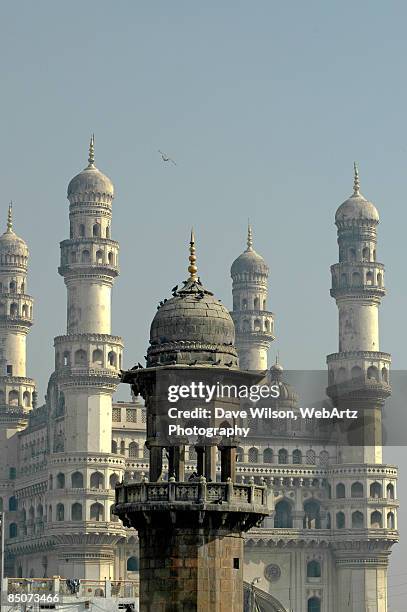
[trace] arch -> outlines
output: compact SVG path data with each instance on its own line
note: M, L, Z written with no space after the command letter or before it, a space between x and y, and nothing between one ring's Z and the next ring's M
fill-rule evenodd
M126 564L127 571L133 571L131 572L138 571L139 571L139 560L137 557L133 556L132 556L127 559L127 566Z
M382 273L379 272L377 275L377 285L380 287L384 286L383 285L383 277Z
M78 471L77 471L72 474L71 478L71 482L72 488L83 488L84 482L84 478L82 473Z
M82 504L78 502L75 502L71 507L71 520L74 521L82 521L83 514L82 509Z
M288 451L284 448L278 450L278 463L281 464L287 464L288 462Z
M79 236L81 237L85 237L85 226L84 224L80 224L79 227Z
M321 565L319 561L315 560L312 560L307 563L307 577L312 578L317 578L321 577Z
M77 255L76 251L72 251L70 256L71 262L72 263L76 263L77 261Z
M378 369L377 367L372 365L367 369L367 375L368 379L373 379L379 382L379 374Z
M65 474L63 473L58 473L57 477L56 478L56 488L60 489L64 489L65 487Z
M82 349L78 349L75 353L74 362L75 360L75 365L86 365L87 361L87 356L86 351Z
M260 299L257 297L255 297L254 300L254 308L255 310L259 310L260 308Z
M370 259L370 250L368 247L364 247L362 251L362 257L363 261L369 261Z
M99 249L96 253L96 263L99 264L103 264L103 251Z
M43 507L41 503L37 505L37 517L41 519L43 518Z
M16 283L13 279L9 284L9 289L10 293L16 293L17 284Z
M90 507L90 520L94 521L99 522L104 520L104 508L102 504L98 502L94 502Z
M268 319L266 319L265 322L265 329L266 331L270 331L270 323Z
M104 487L104 477L102 473L100 472L93 472L90 477L90 488L95 489L103 489Z
M242 325L242 330L243 332L250 331L250 324L249 320L245 319L244 318Z
M354 262L356 261L356 249L352 247L348 249L348 255L349 261Z
M325 450L322 450L319 455L319 464L325 466L329 464L329 452Z
M18 528L16 523L11 523L9 526L9 538L13 538L17 537L18 533Z
M376 481L376 482L371 483L370 488L370 497L378 499L382 497L382 487L380 483Z
M362 283L361 276L359 272L353 272L352 275L352 286L360 286Z
M123 440L121 440L120 445L120 453L121 455L125 455L125 441ZM150 456L148 455L147 455L148 457Z
M108 263L111 265L115 264L114 263L114 257L113 252L109 251L108 256Z
M364 494L364 488L362 483L358 482L354 482L351 486L351 497L354 498L363 498Z
M248 462L251 463L257 463L258 461L258 449L254 447L253 447L249 449L248 454Z
M109 479L109 485L111 489L115 489L116 484L119 482L119 477L118 475L114 473L113 475L112 473Z
M18 507L17 497L13 496L9 498L8 507L8 509L10 512L17 511Z
M112 503L110 507L110 522L118 522L119 520L118 516L115 514L114 513L115 507L115 503Z
M138 457L139 447L137 443L133 441L133 442L130 443L128 449L128 456L133 458L137 458Z
M313 449L309 449L306 453L306 464L309 465L315 465L316 463L316 454L314 450Z
M65 511L64 504L60 503L58 503L56 507L56 520L59 521L64 521L65 517Z
M29 316L29 308L27 304L23 304L22 309L22 315L24 318L28 318Z
M308 599L307 606L307 612L321 612L321 600L317 597L310 597L312 598Z
M117 363L117 356L115 351L110 351L108 354L108 362L110 366L115 367L116 367Z
M271 448L266 448L263 452L263 462L266 463L272 463L273 459L273 452Z
M321 529L320 506L318 501L314 499L310 499L304 502L304 510L303 527L307 529Z
M354 380L359 379L363 377L363 371L361 367L356 365L352 367L351 372L351 378Z
M340 367L337 372L336 376L336 380L338 384L343 382L345 381L347 376L346 374L346 370L344 367Z
M99 349L95 349L92 354L92 360L93 364L99 366L103 366L103 351Z
M52 507L53 506L49 505L48 512L48 522L52 522Z
M18 315L18 307L17 303L14 303L14 302L10 304L10 316L15 317Z
M394 485L391 483L389 483L386 488L386 495L387 499L391 499L391 500L395 499L395 494Z
M382 367L381 373L382 375L382 380L387 383L388 381L388 371L386 367Z
M363 513L359 511L356 511L352 513L352 528L363 528L364 526L364 518Z
M282 499L275 505L274 524L274 528L292 528L293 524L292 515L292 508L290 503L287 499Z
M366 284L370 286L374 284L374 276L372 272L370 271L369 270L366 274Z
M296 449L293 451L292 458L292 463L295 464L301 464L302 462L302 453L300 449Z
M345 486L343 483L338 483L336 486L336 498L341 499L339 498L344 498L346 497Z
M111 226L107 225L105 231L105 237L108 239L110 239L110 227Z
M382 513L378 511L375 511L371 513L370 518L370 524L371 528L382 528Z
M247 299L243 299L242 302L242 308L243 310L247 310L248 306L248 303Z
M30 392L26 391L24 391L23 396L23 404L25 407L29 407L31 404L31 396Z
M345 514L341 511L336 514L336 527L337 529L341 529L345 528Z
M95 224L94 222L92 229L92 233L93 237L100 237L101 235L101 228L100 223L96 222Z
M63 360L62 362L63 366L69 366L70 364L70 353L69 351L65 351L63 354Z
M254 331L257 332L261 331L261 320L259 319L255 319L254 322Z
M90 251L86 249L82 251L81 258L81 262L84 263L90 263Z
M387 513L387 528L390 529L395 529L395 516L393 512L391 511Z
M242 447L238 447L236 450L236 461L240 463L242 463L244 460L244 450Z
M111 446L111 450L112 454L117 454L118 450L117 443L115 440L112 440Z

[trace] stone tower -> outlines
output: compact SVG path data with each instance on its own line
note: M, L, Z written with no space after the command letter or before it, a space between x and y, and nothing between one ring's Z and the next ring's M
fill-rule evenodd
M330 475L332 520L336 535L332 544L336 567L336 579L338 612L368 609L372 612L387 612L387 566L391 546L397 540L396 523L396 469L382 464L382 412L386 398L390 395L389 375L390 355L380 351L378 313L379 306L384 293L384 265L377 262L376 249L377 237L376 233L379 217L376 207L360 193L358 169L355 164L354 193L337 210L335 220L338 230L339 262L331 267L332 279L331 295L335 298L339 313L339 352L327 356L329 382L328 393L335 405L342 409L359 410L358 424L344 421L341 428L339 465L332 467Z
M269 347L274 338L274 314L267 310L268 279L269 269L265 261L253 248L252 228L248 225L247 248L233 263L231 268L233 304L233 309L231 313L235 325L236 335L236 347L238 351L240 367L244 370L265 370L267 366L267 356Z
M219 380L227 384L257 381L259 377L239 370L234 340L234 325L228 311L201 283L197 275L194 238L191 234L189 276L181 289L173 288L173 297L161 304L151 326L146 368L127 371L122 380L131 384L134 392L144 397L147 410L147 446L151 455L149 480L124 484L116 489L116 512L126 525L138 529L140 544L140 612L219 612L243 609L243 533L258 523L268 513L264 487L253 484L236 484L236 449L239 442L233 438L219 439L215 438L193 439L171 436L165 430L169 405L166 392L169 384L214 383ZM185 452L194 445L197 455L197 476L185 482ZM220 454L220 481L216 480L216 461L219 450ZM194 408L192 400L182 400L180 409ZM238 406L239 400L227 399L229 409ZM208 408L224 403L226 399L218 398ZM168 470L163 462L163 451L168 461Z
M111 290L118 271L118 243L111 238L112 203L114 195L113 185L109 178L97 169L94 162L94 140L92 136L89 152L88 166L70 181L68 187L70 238L61 242L61 261L59 272L64 278L67 291L67 334L55 338L55 373L51 378L48 390L48 399L53 405L48 503L48 520L51 524L50 532L57 543L59 558L58 568L61 575L95 579L113 576L115 546L122 533L122 526L110 520L110 506L109 479L112 473L123 468L112 453L112 395L119 381L118 373L121 366L123 345L121 338L111 335Z

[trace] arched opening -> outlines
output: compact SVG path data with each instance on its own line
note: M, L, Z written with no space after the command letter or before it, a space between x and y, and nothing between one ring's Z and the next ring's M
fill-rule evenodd
M390 529L395 529L395 516L393 512L388 512L387 515L387 528Z
M111 489L115 489L116 484L119 482L119 476L116 474L112 474L109 479L109 484Z
M363 498L364 494L364 488L362 483L358 482L354 482L351 486L351 497L354 498Z
M320 506L319 502L313 499L309 499L304 504L304 510L303 527L306 529L320 529L321 527L320 510Z
M340 499L341 498L345 498L345 485L342 483L338 483L336 486L336 498Z
M85 237L85 226L84 224L80 224L79 227L79 236L81 237Z
M342 367L340 367L337 372L336 376L336 380L338 384L339 384L345 381L346 379L346 369Z
M383 367L381 371L382 375L382 379L386 384L388 381L388 371L386 367Z
M83 488L84 480L83 475L82 473L77 471L72 474L71 478L71 482L72 488Z
M306 464L309 465L315 465L316 463L316 454L314 450L313 449L309 449L306 453Z
M243 310L247 310L248 306L248 303L247 299L243 299L242 302L242 308Z
M89 250L86 249L82 251L81 259L82 263L90 263L90 254Z
M43 508L42 504L39 504L37 507L37 517L40 519L44 518L43 517Z
M96 223L93 225L92 232L93 237L100 237L101 235L101 227L99 223Z
M336 515L336 527L337 529L341 529L345 528L345 514L342 512L338 512Z
M340 279L340 283L342 287L345 287L347 284L347 275L346 273L342 273Z
M103 264L103 251L99 250L96 253L96 263L99 264Z
M110 251L108 254L108 263L111 265L113 265L114 261L114 257L112 252Z
M129 445L128 453L130 458L137 458L139 453L139 448L137 443L135 442L131 442Z
M364 526L364 518L363 513L359 511L356 511L352 513L352 528L363 528Z
M367 370L367 375L368 379L377 380L375 381L379 382L379 374L378 370L376 366L369 366L369 368Z
M103 366L103 354L102 350L98 349L95 349L92 354L92 361L94 365L99 366Z
M301 464L302 462L302 453L300 449L295 449L293 452L292 456L292 460L293 464Z
M364 247L362 251L362 258L365 262L370 260L370 251L368 247Z
M104 487L104 477L102 473L100 472L95 472L91 474L90 481L90 488L95 489L103 489Z
M110 226L108 226L110 225L106 226L105 235L107 239L110 239Z
M266 319L265 322L265 330L268 331L270 330L270 324L268 319Z
M320 465L325 466L327 466L329 463L329 452L325 450L322 450L319 455L319 461Z
M80 349L75 352L75 365L86 365L87 361L87 358L86 351L82 349Z
M23 404L25 407L29 407L31 404L31 396L30 392L26 391L23 394Z
M103 505L97 502L91 505L90 510L90 520L94 521L99 522L104 520L104 510Z
M378 499L382 497L382 487L380 483L378 482L373 482L370 486L370 497Z
M394 489L394 485L391 483L389 483L386 488L386 493L387 499L389 499L393 500L395 497Z
M371 514L370 519L370 524L371 528L382 528L382 516L381 512L377 511L375 511Z
M48 512L48 522L52 522L52 507L53 506L49 505Z
M260 301L258 297L257 297L255 298L254 299L254 309L257 310L260 308Z
M19 403L19 396L17 391L15 390L13 390L9 392L8 399L8 403L11 405L17 406Z
M17 525L16 523L11 523L9 526L9 538L16 538L18 534L18 530Z
M307 612L321 612L321 600L317 597L313 597L308 600L307 608Z
M272 463L273 459L273 452L271 448L266 448L263 453L263 462L266 463Z
M261 323L260 319L255 319L254 322L254 331L258 332L261 331Z
M71 512L71 520L74 521L82 521L82 504L81 504L77 502L73 504L72 503Z
M117 454L118 450L117 446L117 442L114 440L112 440L111 449L112 454Z
M288 464L288 451L285 449L279 449L278 454L278 463L281 464Z
M10 293L16 293L16 283L15 281L11 281L9 285L9 289Z
M56 520L59 521L64 521L64 513L65 511L64 506L62 503L58 503L56 507Z
M15 317L18 315L18 305L15 303L11 303L10 308L10 316Z
M362 284L361 280L361 276L359 272L353 272L352 275L352 286L359 286Z
M244 321L243 319L242 328L243 332L251 331L250 330L250 324L249 320L245 319Z
M139 561L137 557L133 556L127 559L127 571L132 572L139 571Z
M117 356L115 352L114 351L110 351L108 354L108 362L110 366L115 367L116 367L117 363Z
M112 504L110 507L110 522L118 522L119 520L118 516L114 514L115 504Z
M351 370L351 377L354 381L363 377L363 371L361 367L357 366L353 366Z
M13 496L9 498L8 509L10 512L17 511L18 507L18 505L16 497Z
M29 316L29 309L28 305L24 304L22 307L22 315L24 318L28 318Z
M64 489L65 487L65 475L62 473L58 473L57 477L56 478L56 488L60 489Z
M65 351L63 355L63 366L66 366L70 365L70 355L69 351Z
M249 449L248 454L248 459L249 463L257 463L258 461L258 449L254 447L253 447Z
M383 283L383 277L382 273L379 272L377 275L377 285L380 287L382 287Z
M292 512L291 505L288 500L283 499L277 503L275 507L274 524L274 528L292 528L293 523L292 520Z
M236 461L240 463L242 463L244 460L244 449L240 447L239 446L236 450ZM195 458L196 456L196 451L195 453Z
M77 253L74 251L72 251L70 257L71 264L72 263L76 263L77 261Z
M349 248L348 254L349 258L349 261L354 262L356 261L356 249L354 248Z
M126 451L125 445L125 441L123 440L121 440L120 447L120 453L121 455L125 455L125 449ZM149 456L148 454L147 456Z
M320 562L316 560L312 560L307 563L307 577L312 578L317 578L321 577L321 567Z

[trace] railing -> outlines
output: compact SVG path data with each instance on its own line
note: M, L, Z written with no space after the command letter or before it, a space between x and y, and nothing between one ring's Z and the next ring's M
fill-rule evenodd
M6 590L7 594L30 594L47 595L51 594L67 597L73 596L81 598L108 597L129 599L138 597L139 593L139 580L119 580L115 581L105 580L79 580L76 585L71 581L57 576L52 578L6 578Z

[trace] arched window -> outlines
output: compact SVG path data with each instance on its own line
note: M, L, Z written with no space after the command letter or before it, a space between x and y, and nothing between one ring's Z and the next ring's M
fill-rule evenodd
M258 332L261 331L261 323L260 319L255 319L254 324L254 331Z
M117 442L114 440L112 440L111 449L112 454L117 454L118 450L117 446Z
M366 274L366 284L371 286L372 284L373 286L374 278L373 273L370 271L369 270Z
M84 224L80 224L79 227L79 235L80 237L84 237L85 235L85 226Z
M360 379L363 375L363 371L361 367L359 366L353 366L351 370L351 378L354 380Z
M307 577L312 578L317 578L321 577L321 567L320 562L316 560L312 560L307 563Z
M307 608L307 612L321 612L321 600L317 597L313 597L308 600Z
M373 379L377 381L379 381L379 373L377 367L373 366L369 366L368 370L367 371L367 375L368 379Z
M348 255L349 253L349 261L353 262L356 261L356 249L354 248L349 248Z
M39 504L37 507L37 517L41 519L43 518L43 508L42 504Z
M363 528L364 524L364 520L363 513L359 511L356 511L352 513L352 528Z
M100 225L99 223L95 223L92 229L93 237L100 237L101 233L100 229Z
M12 317L16 317L18 314L18 305L16 303L12 303L10 306L10 314Z
M380 483L378 482L373 482L370 486L370 496L371 498L375 498L377 499L382 497L382 487Z
M52 522L52 507L53 506L49 505L48 514L48 522Z
M77 503L72 504L71 511L71 517L72 521L82 521L82 506L81 504L76 502Z
M96 253L96 263L99 264L103 264L103 251L99 250Z
M260 308L260 301L258 297L257 297L255 298L254 299L254 309L257 310Z
M70 363L70 355L69 351L65 351L63 355L63 366L68 366Z
M306 453L306 464L309 465L315 465L316 463L316 454L314 450L313 449L309 449Z
M108 354L108 362L110 366L115 367L116 367L117 363L117 357L115 352L114 351L110 351Z
M18 507L18 505L16 497L13 496L9 498L8 508L10 512L15 511L17 511Z
M119 482L119 476L116 474L112 474L109 479L109 484L111 489L115 489L116 484Z
M90 520L97 521L97 522L105 520L104 519L104 510L103 505L97 502L93 504L92 504L90 508Z
M74 250L73 252L72 250L70 258L71 259L71 263L76 263L77 261L77 254Z
M395 529L395 516L393 512L388 512L387 515L387 528L390 529Z
M382 380L387 383L388 381L388 371L386 367L383 367L381 371L382 373Z
M266 448L263 453L263 462L266 463L272 463L273 459L273 452L271 448Z
M114 261L114 257L112 252L110 251L108 254L108 263L111 265L113 265Z
M17 537L18 533L17 523L11 523L9 526L9 537L11 538L13 538Z
M143 451L143 458L148 459L150 458L150 455L148 447L145 445L144 444Z
M362 255L363 261L369 261L370 257L370 252L368 247L364 247L362 251Z
M341 383L345 381L346 379L346 369L342 367L338 369L336 377L337 381L337 383Z
M86 365L87 359L86 351L82 349L80 349L75 352L75 365Z
M242 463L244 460L244 449L240 447L239 446L236 450L236 461L240 463Z
M328 512L326 516L326 527L327 529L331 529L332 525L331 524L331 514Z
M265 322L265 330L268 331L270 330L270 324L268 319L266 319Z
M61 489L65 488L65 475L62 473L58 473L58 474L56 478L56 487L59 489Z
M127 571L132 571L130 572L139 571L139 561L137 557L133 556L127 559Z
M110 226L108 226L110 225L106 226L105 235L106 238L109 239L110 239Z
M90 254L89 250L86 249L82 251L81 259L82 263L90 263Z
M28 318L29 314L29 309L28 305L24 304L22 307L22 315L24 318Z
M364 491L363 484L359 482L353 482L351 486L351 497L354 498L362 498L364 495Z
M242 326L243 332L250 331L250 323L246 318L243 322Z
M102 473L100 472L95 472L91 474L90 481L90 488L95 489L103 489L104 487L104 477Z
M284 449L279 449L278 454L278 463L281 464L287 464L288 462L288 452L287 450L283 448Z
M8 403L11 405L15 405L16 407L19 403L19 399L18 392L15 390L13 390L9 392L9 398Z
M125 455L125 441L123 440L121 440L120 447L120 453L121 455ZM146 456L149 457L149 454Z
M336 527L337 529L341 529L345 528L345 514L342 512L338 512L336 515Z
M340 483L336 485L336 498L345 498L345 485L342 483Z
M352 275L352 286L359 286L362 284L361 280L361 276L359 272L353 272Z
M325 450L322 450L319 455L319 461L320 465L326 466L329 462L329 452Z
M11 281L9 285L9 289L10 293L15 293L16 291L16 283L15 281Z
M71 479L72 488L83 488L84 481L82 473L77 471L72 474Z
M64 506L62 503L58 503L56 507L56 520L59 521L64 521Z
M248 461L251 463L257 463L258 461L258 449L254 447L253 447L249 449L248 454Z
M92 360L93 364L99 366L103 366L103 354L102 350L99 349L95 349L92 354Z
M293 452L292 456L292 460L293 464L301 464L302 462L302 453L300 449L295 449Z
M242 308L243 310L247 310L248 306L248 304L247 299L243 299L242 302Z
M31 403L31 397L29 392L27 391L26 390L23 394L23 404L25 407L29 407Z
M138 457L138 452L139 448L137 443L135 442L131 442L129 445L129 457L136 458Z
M375 511L371 514L370 518L370 522L371 528L382 528L382 516L381 512L377 511Z
M304 512L303 527L306 529L321 529L320 508L320 504L315 500L311 499L304 502Z
M387 499L389 499L393 500L395 497L394 489L394 485L391 483L389 483L386 488L386 491Z
M383 275L379 272L377 275L377 285L380 287L382 287L383 283Z
M274 524L274 528L292 528L292 515L291 506L289 502L285 499L278 502L275 507Z

